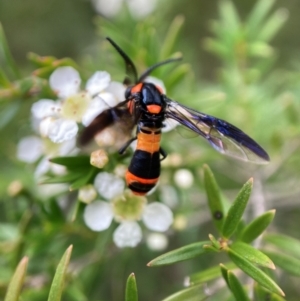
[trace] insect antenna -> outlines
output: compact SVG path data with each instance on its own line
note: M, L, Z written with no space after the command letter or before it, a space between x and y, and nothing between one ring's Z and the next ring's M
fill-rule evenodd
M157 63L150 67L145 71L144 72L140 77L138 80L138 82L142 82L146 77L150 75L153 70L163 65L174 62L179 61L183 58L181 57L177 57L179 58L171 58L161 62Z
M106 38L118 52L122 57L124 59L126 71L126 76L123 82L126 85L130 85L134 83L138 83L138 77L136 68L134 64L128 56L112 39L108 37L106 37Z

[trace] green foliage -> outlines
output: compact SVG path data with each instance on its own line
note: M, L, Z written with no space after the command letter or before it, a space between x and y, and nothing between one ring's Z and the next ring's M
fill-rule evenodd
M28 258L24 257L21 261L16 269L14 274L9 284L5 298L5 301L17 301L19 298L20 293L23 285L27 267L28 262Z
M125 296L125 301L138 301L138 298L137 287L135 275L132 273L128 278L127 280Z
M58 266L55 274L53 280L48 297L48 301L60 301L61 299L63 289L67 271L71 255L72 249L71 245L65 252ZM5 297L5 301L15 301L19 300L19 299L24 281L28 263L28 258L24 257L20 262L9 284L7 292Z
M95 23L103 40L106 35L112 37L136 63L139 73L158 61L182 55L177 50L183 51L184 61L159 68L152 74L163 80L169 97L196 109L229 121L248 133L263 145L271 155L270 166L257 167L243 165L224 158L198 139L186 139L175 132L163 134L162 146L170 155L162 167L161 183L153 194L148 197L149 201L173 201L175 221L173 229L168 232L171 251L161 255L143 245L134 250L118 250L112 243L112 234L115 224L107 231L96 234L86 228L81 219L85 205L78 201L77 190L92 182L100 170L90 164L90 156L81 154L70 157L51 157L50 162L67 168L63 176L48 171L45 178L36 180L33 175L42 158L31 166L18 162L15 157L17 139L33 133L29 116L31 104L39 99L55 99L56 95L49 87L48 77L58 66L72 66L79 71L84 83L95 70L108 70L114 80L123 80L124 74L123 62L107 43L96 41L89 45L78 43L83 51L81 59L65 58L28 53L29 66L20 66L14 59L2 26L0 26L0 128L1 132L0 217L0 297L6 301L19 300L61 300L65 281L64 301L122 300L125 291L115 288L124 287L125 280L119 275L127 275L132 271L142 279L139 294L141 300L153 300L157 297L166 301L177 300L250 300L250 296L259 301L283 301L284 293L277 283L283 288L289 301L300 291L288 275L300 277L300 241L286 235L265 233L271 222L282 232L288 233L298 226L297 207L298 192L295 185L299 179L299 115L299 61L296 50L289 61L291 68L283 65L278 69L279 49L275 49L272 39L277 36L287 20L287 11L281 8L274 9L276 0L259 0L243 19L232 1L219 1L219 18L210 22L211 35L201 45L219 60L218 69L211 70L210 76L196 77L193 73L199 74L196 56L201 50L190 47L184 25L189 16L177 16L170 23L162 6L152 17L136 22L124 8L122 15L114 20L96 18ZM127 166L130 154L120 157L112 146L108 151L109 161L102 170L115 173L117 168ZM180 168L189 169L195 178L194 183L189 190L178 186L173 175ZM135 274L129 274L125 294L125 300L138 300ZM49 197L42 183L68 184L63 190ZM58 257L71 243L75 246L72 261L69 247L54 272ZM174 288L186 274L190 274L186 289ZM276 221L274 210L257 212L266 205L282 213ZM29 256L28 281L24 287L27 260ZM283 272L280 279L273 271L274 265ZM71 267L72 281L68 282L67 266ZM163 188L169 188L174 194L163 194ZM242 184L252 176L254 181L250 180L238 191ZM55 274L49 295L50 280ZM145 262L152 267L157 269L146 269ZM179 290L166 298L166 293ZM288 210L281 210L281 206L290 206ZM180 219L183 223L182 229L177 224ZM292 217L287 219L284 212L288 212ZM203 184L198 180L203 173ZM217 229L212 233L211 224ZM182 262L180 268L175 263Z

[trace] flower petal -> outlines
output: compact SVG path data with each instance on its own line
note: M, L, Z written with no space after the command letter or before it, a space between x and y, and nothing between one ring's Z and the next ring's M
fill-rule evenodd
M119 248L128 247L134 247L141 241L142 237L142 231L139 225L135 222L123 222L115 231L113 235L113 240L115 243Z
M128 6L131 14L135 19L139 19L143 18L153 12L156 6L156 0L129 0L131 1L127 1Z
M143 214L142 219L145 224L149 229L154 231L163 232L167 230L173 222L173 214L171 210L165 205L161 203L157 202L154 202L148 205L147 205L145 209Z
M86 89L91 96L93 96L101 92L108 87L111 80L111 77L109 73L105 71L98 71L93 74L93 76L87 81L86 85Z
M122 5L123 0L109 0L111 1L103 0L92 0L92 2L96 11L101 14L102 14L106 17L112 17L116 15L120 10Z
M74 138L76 135L78 131L78 126L76 122L72 120L57 119L52 121L49 125L48 132L48 137L55 143L60 143Z
M168 239L166 235L161 233L151 233L147 236L147 240L146 241L149 248L150 249L154 251L163 251L168 245Z
M53 91L55 91L60 98L66 98L74 94L76 94L79 88L81 81L80 76L77 70L76 71L73 67L67 66L63 67L60 67L55 70L51 75L49 81L51 87Z
M59 112L60 108L60 104L59 103L49 99L42 99L32 104L31 110L32 114L35 118L40 119L42 119L46 117L52 116L56 116Z
M83 216L85 223L88 227L94 231L102 231L107 229L110 225L112 221L113 217L113 213L111 207L107 202L101 201L95 201L90 204L86 206L84 212Z
M107 104L100 96L95 96L90 102L85 112L82 117L82 123L84 126L88 126L95 118L97 116L105 110L110 108Z
M106 92L102 92L104 93L99 94L99 98L100 96L103 102L104 100L104 104L105 102L109 108L115 107L119 102L117 98L111 93Z
M111 199L123 193L125 186L124 182L121 178L117 177L112 174L105 172L100 172L96 177L94 181L94 185L100 195L107 199Z
M83 202L87 204L89 204L96 198L97 194L96 190L93 185L89 184L90 185L85 185L85 186L79 189L78 195L78 199Z
M185 189L189 188L193 185L194 177L190 170L186 169L180 169L176 171L174 175L174 180L178 187Z
M39 180L39 178L47 172L49 171L50 167L50 163L49 158L45 157L44 157L38 164L35 170L34 175L35 179Z
M42 154L43 152L43 144L41 139L37 137L33 136L27 136L20 140L17 147L17 158L22 161L24 162L31 163L35 162Z
M112 81L109 85L105 90L107 92L113 94L115 98L116 98L118 103L124 101L125 99L125 92L126 88L122 83L118 82Z
M69 140L68 140L64 142L59 145L58 155L61 156L65 156L70 154L70 153L74 154L74 152L76 149L76 139L74 138Z

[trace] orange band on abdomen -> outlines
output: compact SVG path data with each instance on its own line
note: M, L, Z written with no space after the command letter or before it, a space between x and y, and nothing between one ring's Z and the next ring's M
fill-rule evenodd
M137 150L142 150L151 153L158 152L160 148L160 142L161 134L155 134L154 132L149 134L147 133L140 132L137 136Z
M156 184L158 180L158 178L152 179L146 179L139 177L138 177L134 175L129 171L127 170L125 177L127 184L128 185L129 185L134 182L137 182L143 184Z

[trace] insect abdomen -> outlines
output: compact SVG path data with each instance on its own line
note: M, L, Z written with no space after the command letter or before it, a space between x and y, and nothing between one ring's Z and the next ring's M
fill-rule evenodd
M146 133L140 132L137 136L137 147L130 164L126 174L126 181L128 186L134 194L139 195L144 195L152 189L156 184L158 180L160 173L160 132L156 132Z

